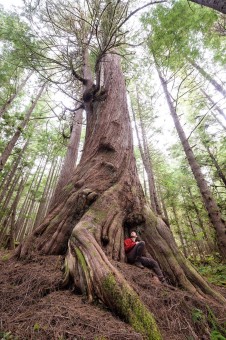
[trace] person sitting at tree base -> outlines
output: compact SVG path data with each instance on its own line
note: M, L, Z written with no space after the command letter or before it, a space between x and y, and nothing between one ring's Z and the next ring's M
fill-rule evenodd
M125 251L127 258L128 263L133 264L140 268L142 268L146 267L153 270L157 276L159 280L163 283L166 283L166 280L160 268L158 263L153 258L144 256L145 242L143 241L136 241L138 236L137 235L136 231L131 231L130 236L130 238L125 239L124 242Z

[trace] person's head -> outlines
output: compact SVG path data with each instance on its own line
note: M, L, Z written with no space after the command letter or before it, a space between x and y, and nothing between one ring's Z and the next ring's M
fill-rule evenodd
M135 230L132 230L130 233L130 237L132 238L136 238L137 236L137 234Z

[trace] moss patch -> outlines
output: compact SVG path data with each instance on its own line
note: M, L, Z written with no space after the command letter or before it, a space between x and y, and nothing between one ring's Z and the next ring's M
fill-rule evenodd
M83 270L86 275L88 274L88 267L86 263L86 261L82 253L79 248L75 247L75 250L79 263L81 266Z
M73 183L69 183L64 187L64 191L69 192L74 188L74 187Z
M125 286L124 284L120 287L117 283L113 274L109 274L103 281L103 287L114 311L134 328L138 332L144 335L150 340L157 340L161 339L161 336L157 326L154 318L144 305L139 298L130 288Z

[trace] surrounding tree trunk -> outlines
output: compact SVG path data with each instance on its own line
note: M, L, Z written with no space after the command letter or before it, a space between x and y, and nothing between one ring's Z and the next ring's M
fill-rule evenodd
M87 295L90 302L96 296L136 329L150 339L159 339L160 336L152 316L126 281L109 259L125 261L124 245L124 229L144 225L143 235L149 252L158 259L163 269L174 282L179 284L197 296L208 294L222 302L226 300L219 294L212 290L179 251L169 229L160 218L156 217L146 203L138 177L133 149L132 135L127 104L125 81L120 66L120 57L116 54L107 54L102 61L104 84L106 96L95 100L92 94L93 86L92 79L88 78L83 96L87 118L86 138L82 158L74 173L69 186L64 187L59 204L52 209L43 222L17 249L17 257L23 257L36 252L47 254L66 254L65 265L65 283L70 279L76 288Z
M23 121L21 124L17 129L15 133L5 148L1 156L0 157L0 170L1 172L8 159L11 154L12 151L21 134L21 133L24 129L29 121L31 115L34 109L44 90L45 86L44 84L40 89L35 99L36 100L32 100L31 105L27 112Z
M46 206L47 196L49 192L53 177L56 164L56 161L53 161L52 164L46 183L42 196L40 202L36 216L36 218L34 224L34 228L35 228L40 225L42 221L44 218L44 211Z
M139 148L142 159L146 172L148 180L149 193L150 197L151 205L154 211L160 215L162 214L159 202L157 195L155 182L152 164L152 162L149 150L148 145L146 133L143 121L142 122L141 111L140 100L137 87L136 85L137 99L138 111L140 122L141 130L142 134L143 146L142 146L136 121L136 117L133 108L132 109L135 126L136 133L137 135Z
M10 230L9 237L10 235L9 244L9 249L14 249L15 247L15 223L16 211L18 203L20 199L20 196L22 192L24 187L24 184L26 181L27 180L22 178L19 185L16 196L12 205L11 213L9 217L11 217L10 219L11 223L10 226Z
M194 236L193 241L196 246L197 251L198 250L199 259L204 260L204 255L202 249L201 249L199 240L197 238L197 233L194 226L192 221L187 210L185 210L185 215L189 225L192 232L193 238Z
M5 104L0 108L0 118L1 118L3 114L7 111L10 106L15 98L17 97L21 90L22 90L33 73L33 72L34 71L30 72L21 84L19 85L14 94L12 94Z
M22 175L21 170L14 178L10 187L10 188L7 193L4 200L1 203L1 208L2 212L6 213L10 202L13 196L13 194L17 185L17 184L20 179ZM4 215L1 215L0 218L0 224L4 216Z
M43 220L45 216L46 216L50 209L50 204L53 198L55 191L56 187L59 177L61 169L62 169L63 159L60 159L60 161L57 160L56 165L54 170L53 175L50 180L49 187L47 193L47 197L45 206L43 212Z
M6 236L7 232L8 225L10 221L10 217L14 218L15 216L15 212L18 202L20 198L21 191L23 190L23 186L24 182L23 178L20 180L21 176L21 174L15 178L14 184L13 184L11 190L10 188L11 195L10 193L10 198L7 202L7 205L1 207L2 212L5 212L5 214L1 216L0 223L1 223L0 236L0 244L4 245L4 240ZM16 197L12 199L14 201L10 204L9 204L12 197L15 191L17 191ZM11 233L8 233L8 245L9 247L11 243L10 240ZM16 187L18 183L19 180L20 184L18 188L16 190ZM15 222L15 219L12 221Z
M153 178L150 173L150 165L148 161L148 159L147 150L144 150L142 146L141 142L137 125L136 120L135 114L133 108L132 109L135 126L135 128L138 140L138 144L141 156L148 179L148 183L149 193L151 204L153 211L157 212L153 191L154 182L153 184Z
M183 148L198 186L211 222L213 225L216 231L217 242L220 254L223 261L226 261L226 224L216 203L209 188L199 165L196 159L188 141L186 137L176 111L173 104L170 94L167 87L167 84L163 77L159 68L156 62L156 66L158 73L167 101L170 111L172 117L179 137L181 141Z
M38 173L38 174L35 181L34 179L33 188L34 188L33 191L31 191L30 199L30 203L29 208L27 213L29 217L32 213L33 213L36 201L36 197L35 196L39 189L47 166L49 159L49 155L48 155L45 161L44 165L42 165L40 173ZM30 234L32 231L32 225L29 223L31 219L27 218L25 221L24 227L28 234Z
M213 243L209 234L206 230L202 219L200 215L200 212L196 204L195 199L189 186L188 188L188 192L190 196L192 204L194 208L194 210L196 214L198 222L198 224L203 232L204 238L208 246L209 250L209 251L213 251L214 248Z
M59 201L61 192L64 186L68 183L72 176L76 165L78 154L80 139L82 127L82 121L83 117L82 112L83 114L83 109L79 109L75 114L73 118L72 129L69 143L67 148L67 152L64 161L59 178L52 201L50 204L50 208L51 210L58 201Z
M226 126L224 126L224 125L221 121L217 116L213 110L209 111L211 112L211 114L213 117L224 130L226 131Z
M23 147L18 156L14 161L12 165L12 167L10 171L4 178L1 184L0 202L0 204L3 198L6 194L11 182L16 174L17 170L21 160L24 156L24 154L26 150L29 143L29 140L27 140Z
M165 201L163 197L163 195L161 187L159 183L157 181L157 189L160 199L162 207L162 209L164 214L163 218L164 216L164 220L168 227L170 228L170 222L166 206Z
M217 160L214 156L209 147L207 144L204 144L207 151L213 163L214 164L217 171L217 173L219 177L222 181L224 183L225 189L226 187L226 178L223 172L222 171L220 166Z
M204 6L211 8L220 12L224 14L226 14L226 4L225 0L188 0L190 1L198 4Z
M222 94L223 98L224 97L226 96L226 91L221 84L220 84L214 79L213 79L211 75L206 72L203 68L194 61L189 58L188 59L188 60L193 67L198 70L201 75L212 84L212 85L218 92Z
M31 195L34 190L35 192L36 187L37 179L42 166L42 163L44 159L44 157L42 157L39 163L37 170L33 176L32 174L32 177L27 193L17 219L16 222L15 229L16 239L17 241L21 241L23 238L25 231L24 225L25 225L26 218L30 204L31 199Z
M201 90L201 91L211 104L212 105L211 108L215 109L226 121L226 116L222 109L216 104L218 103L215 103L209 95L203 90Z
M172 208L174 217L175 225L176 223L177 230L180 240L182 248L183 253L186 258L188 258L188 251L187 251L183 235L181 229L180 225L179 224L178 218L174 204L172 204Z

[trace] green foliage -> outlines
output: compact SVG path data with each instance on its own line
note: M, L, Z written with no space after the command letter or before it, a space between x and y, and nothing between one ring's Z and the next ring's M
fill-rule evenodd
M215 330L213 330L210 335L210 340L226 340L226 339L219 331Z
M195 308L192 312L192 319L194 323L197 323L202 322L206 319L205 318L204 314L202 310L198 309Z
M194 323L202 325L203 324L208 323L208 326L209 324L211 330L210 337L211 340L225 340L226 330L220 325L219 324L214 314L211 309L207 306L207 314L206 314L201 310L197 308L193 309L192 312L192 319Z
M35 323L33 329L35 330L33 331L38 331L40 329L40 325L37 323Z
M208 281L217 285L226 287L226 266L223 264L217 263L213 261L211 261L211 264L202 265L196 266L196 267L201 274L205 277L206 277Z
M0 330L0 339L3 340L17 340L18 338L13 336L11 332L10 331L8 332L1 332Z
M217 32L215 32L214 27L218 20L218 13L206 7L202 7L193 3L189 3L185 0L181 0L179 1L172 2L172 4L160 5L149 14L144 15L142 22L147 30L151 24L151 32L149 38L149 42L151 49L153 49L159 62L161 59L162 65L169 66L173 69L178 69L179 65L183 65L187 58L197 59L197 57L201 58L205 47L210 47L215 53L217 57L219 54L219 50L225 49L225 44L222 40Z
M5 262L9 260L10 254L4 254L1 258L2 261Z

